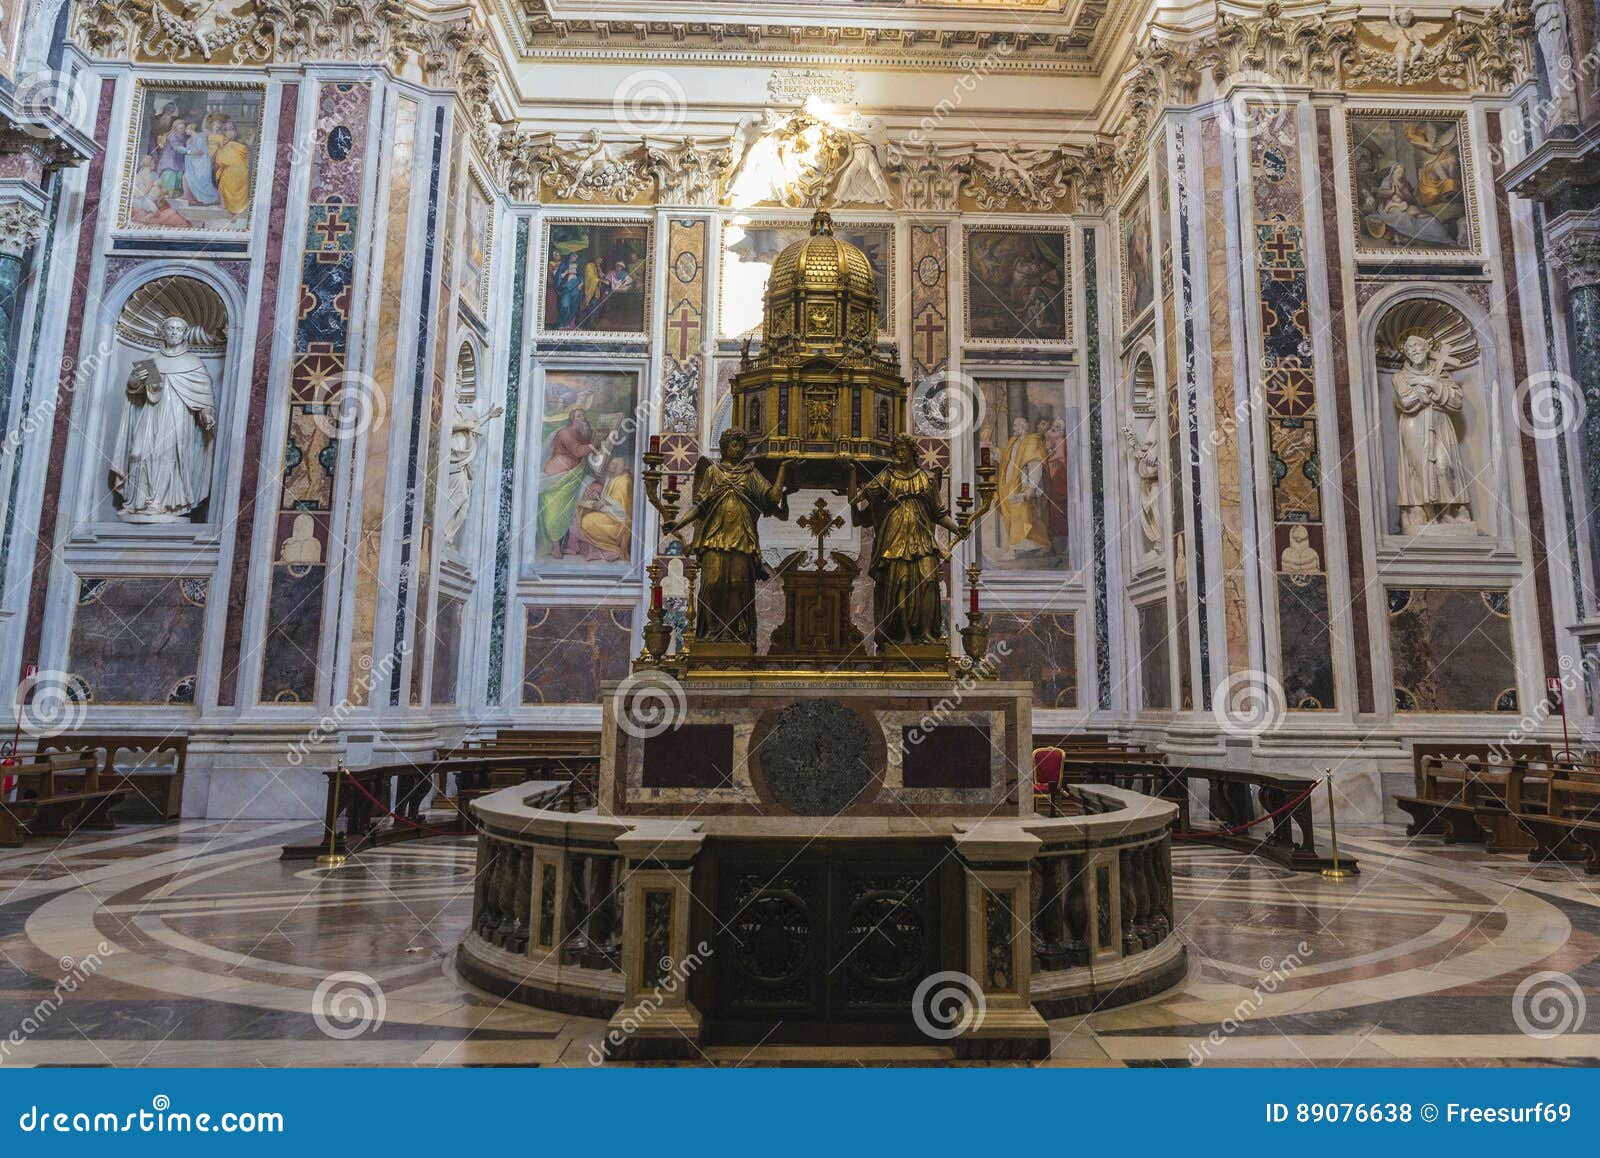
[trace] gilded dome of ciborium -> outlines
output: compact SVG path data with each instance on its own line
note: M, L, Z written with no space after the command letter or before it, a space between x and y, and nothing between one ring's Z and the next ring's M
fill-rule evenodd
M892 346L879 349L879 304L872 264L861 249L836 235L830 213L817 210L808 236L786 247L775 259L768 282L759 350L752 353L748 343L732 383L733 407L732 425L749 432L757 459L791 461L796 484L843 490L856 463L871 473L890 460L892 438L906 429L907 385L898 373L898 356Z
M835 235L831 214L819 209L812 219L810 236L784 248L773 264L766 291L763 339L768 348L793 341L809 347L874 342L877 334L878 301L871 263L861 249Z

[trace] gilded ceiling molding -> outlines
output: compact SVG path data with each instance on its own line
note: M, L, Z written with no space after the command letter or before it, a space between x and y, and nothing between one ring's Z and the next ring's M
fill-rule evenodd
M400 74L413 65L423 82L440 88L456 85L468 72L468 57L478 58L470 71L481 77L491 53L481 22L463 7L443 15L409 7L403 0L246 0L229 6L225 0L210 6L181 6L177 0L81 0L76 9L73 36L93 57L155 63L230 64L337 62L389 67Z
M557 20L545 0L520 0L520 36L525 54L534 59L551 56L635 60L660 59L725 63L775 63L777 55L903 70L943 69L969 71L975 55L996 56L1000 71L1089 72L1108 32L1107 2L1081 4L1071 19L1035 16L1031 27L971 28L887 27L850 24L796 24L669 20Z

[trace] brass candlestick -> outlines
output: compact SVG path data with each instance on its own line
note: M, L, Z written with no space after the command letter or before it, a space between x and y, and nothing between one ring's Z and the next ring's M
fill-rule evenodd
M658 550L645 570L650 580L649 599L646 622L642 630L642 650L636 665L649 667L661 666L666 660L672 637L672 627L666 622L662 584L666 572ZM677 520L683 493L679 488L677 473L662 470L666 457L660 449L660 436L652 436L648 450L641 456L645 467L641 474L647 498L660 517L662 529L670 527Z
M981 576L981 567L974 561L966 569L969 595L968 622L960 631L965 655L963 667L978 668L987 657L989 633L986 615L979 609L979 580Z

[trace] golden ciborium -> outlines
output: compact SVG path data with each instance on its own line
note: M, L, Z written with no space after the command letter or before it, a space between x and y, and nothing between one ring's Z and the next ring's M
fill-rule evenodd
M940 579L956 546L967 538L996 500L997 472L991 447L979 447L974 483L963 482L952 504L941 465L924 463L920 445L906 434L909 387L899 373L897 352L878 346L879 303L871 264L860 249L835 235L830 214L817 210L808 236L784 249L774 262L767 288L760 348L754 354L747 339L731 384L732 418L715 461L702 456L689 477L668 469L657 437L644 455L644 492L670 535L693 523L697 534L684 564L689 590L688 623L675 653L665 607L664 566L658 561L647 568L652 591L639 664L678 671L851 670L949 675L952 667ZM839 597L855 574L854 563L826 551L826 541L845 521L823 498L802 522L816 540L815 552L793 553L778 569L785 588L786 618L767 657L756 655L753 615L718 610L752 588L746 568L765 578L754 529L756 515L787 519L786 495L802 488L840 495L853 523L873 526L874 639L871 653L849 619L851 601ZM968 623L961 631L965 670L975 667L987 652L988 627L978 602L980 568L968 566ZM817 641L809 654L800 639Z

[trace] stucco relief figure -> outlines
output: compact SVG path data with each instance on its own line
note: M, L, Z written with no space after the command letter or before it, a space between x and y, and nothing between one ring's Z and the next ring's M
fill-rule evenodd
M1463 392L1435 353L1436 342L1425 336L1412 333L1401 342L1402 366L1392 376L1399 416L1399 503L1402 531L1409 534L1434 529L1471 527L1473 523L1467 478L1456 428L1456 418L1463 410Z
M110 487L118 503L117 516L127 523L183 522L208 498L211 472L211 438L215 425L212 379L201 358L190 349L190 323L182 317L168 316L161 324L162 349L133 365L126 383L127 402L120 419L110 471Z
M495 406L482 415L471 409L459 409L451 433L448 469L449 512L444 531L446 543L455 544L468 514L474 489L478 450L488 424L503 414L502 407Z
M280 561L293 567L308 567L322 562L322 547L315 535L315 527L312 515L308 513L300 513L295 516L291 526L291 533L281 544L279 554Z
M1320 573L1322 569L1320 557L1310 541L1309 529L1303 525L1296 525L1289 530L1289 542L1280 555L1279 570L1285 574L1296 575L1308 575Z
M1140 441L1131 427L1124 427L1124 435L1134 470L1139 480L1139 525L1145 552L1153 551L1159 543L1160 536L1159 509L1159 451L1153 434Z
M881 163L888 144L883 122L877 118L861 120L858 134L852 135L848 155L833 191L833 202L892 206L895 199Z
M786 516L783 500L788 463L781 463L776 480L770 483L746 456L750 440L742 430L728 429L719 438L720 461L707 464L697 477L693 505L663 531L670 534L692 524L696 528L692 551L701 566L697 593L695 635L699 642L754 644L756 632L755 595L756 581L767 576L761 557L757 522L764 515Z
M1549 126L1576 124L1580 117L1577 98L1577 85L1573 66L1572 43L1568 33L1564 0L1533 0L1532 16L1550 94L1547 114Z

